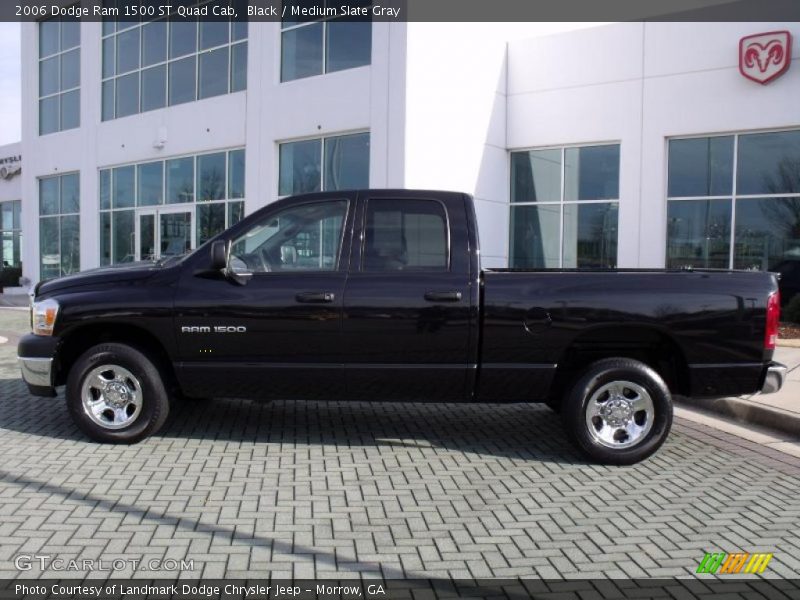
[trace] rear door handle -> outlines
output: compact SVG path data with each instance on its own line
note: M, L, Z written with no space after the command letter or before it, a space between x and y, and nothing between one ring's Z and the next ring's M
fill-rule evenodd
M461 292L457 291L429 291L424 294L425 300L431 302L457 302L461 300L462 296Z
M300 303L329 303L333 302L335 298L335 294L331 292L303 292L296 294L296 301Z

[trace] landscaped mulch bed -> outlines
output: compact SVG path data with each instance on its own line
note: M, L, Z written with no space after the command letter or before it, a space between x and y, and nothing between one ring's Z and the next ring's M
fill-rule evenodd
M780 323L779 338L784 339L800 339L800 325L793 323L788 323L784 322Z

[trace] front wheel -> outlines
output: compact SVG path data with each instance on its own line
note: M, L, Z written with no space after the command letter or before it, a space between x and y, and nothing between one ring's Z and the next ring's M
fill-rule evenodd
M124 344L108 343L92 347L79 358L70 370L67 381L66 394L67 405L71 416L80 429L95 441L115 443L135 443L156 432L165 422L169 409L169 400L159 369L140 350Z
M673 410L670 392L663 380L652 368L636 360L621 358L610 358L595 362L584 371L566 397L562 406L562 415L566 429L579 448L592 459L604 464L626 465L638 462L653 454L666 440L672 424Z

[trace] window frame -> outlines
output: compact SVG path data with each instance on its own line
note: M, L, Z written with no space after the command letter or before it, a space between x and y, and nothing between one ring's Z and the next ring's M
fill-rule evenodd
M353 69L371 66L373 61L372 44L370 44L369 59L365 64L332 71L328 71L328 24L333 21L346 20L369 23L370 27L370 38L372 42L374 31L374 22L370 13L369 19L349 19L334 15L326 16L314 19L292 21L288 22L281 20L278 39L279 47L277 54L278 65L277 72L278 84L285 84ZM283 72L284 48L284 33L300 29L320 23L322 25L321 46L322 54L321 71L312 75L290 79L284 79ZM325 9L331 0L323 0L322 4Z
M126 117L234 93L248 90L246 73L244 85L241 89L234 89L233 75L235 48L239 46L246 46L245 62L249 64L249 26L245 37L236 38L237 21L228 20L228 42L201 49L202 28L200 19L194 18L187 20L195 23L195 48L193 52L179 54L173 57L170 54L170 44L172 37L171 17L176 16L174 12L168 17L159 16L135 21L117 21L110 19L104 22L115 23L108 31L105 26L101 32L100 43L101 66L100 79L100 90L101 122L107 122ZM228 48L226 86L228 92L207 96L201 96L201 56ZM174 103L170 102L171 65L194 57L194 84L193 99ZM165 59L145 65L143 64L145 40L144 31L145 25L160 22L166 23L165 42ZM135 29L138 30L139 47L138 68L122 73L117 71L118 37ZM164 84L163 106L143 110L143 72L161 67L164 69ZM138 90L136 102L137 110L129 114L117 116L117 80L134 74L137 76ZM105 59L105 45L108 40L113 40L114 56L113 74L106 76L101 67ZM101 113L104 106L103 91L106 85L110 85L112 97L110 104L113 114L107 117Z
M37 186L36 195L37 199L38 243L38 265L40 278L42 277L43 265L42 240L42 220L55 220L58 224L58 238L59 274L55 277L61 277L74 272L66 273L63 268L62 246L63 236L63 218L68 217L78 217L78 264L76 273L81 271L80 225L81 203L80 171L70 171L54 175L50 175L36 178ZM41 214L41 188L44 180L56 180L58 192L58 211L51 214ZM63 212L63 177L76 176L78 185L78 212Z
M437 198L409 198L405 199L389 197L372 197L368 196L363 199L363 208L359 220L361 233L359 247L358 272L373 275L395 275L403 273L416 274L452 273L452 233L451 218L445 202ZM436 203L442 208L444 215L446 254L446 267L418 267L406 269L377 271L367 269L365 264L366 256L367 228L367 220L369 212L369 202L374 201L393 201L402 203L406 200L411 201L432 202Z
M325 165L325 151L326 141L333 138L340 138L361 135L367 135L370 152L372 147L371 130L367 129L344 132L338 132L328 135L314 136L310 136L281 140L277 141L277 150L275 154L277 163L277 175L276 180L277 194L277 198L281 199L295 195L308 194L306 193L336 192L342 190L330 190L326 188ZM281 193L281 147L285 145L311 141L320 141L319 157L320 171L319 190L284 194ZM371 156L368 152L367 159L367 188L369 185L370 172L371 162Z
M339 202L345 202L345 211L343 217L335 268L329 269L305 269L266 271L254 271L238 272L237 275L250 276L295 276L302 274L322 275L340 273L347 270L349 263L349 255L345 259L346 237L350 229L349 225L354 209L354 198L345 195L337 196L333 195L328 197L307 198L299 201L284 205L279 200L277 205L273 206L273 210L267 212L259 219L254 221L246 227L233 231L231 237L226 241L230 252L232 251L234 244L245 236L247 232L258 224L273 218L281 212L303 206Z
M755 200L777 198L800 198L800 192L793 193L789 192L773 194L738 194L737 184L739 168L738 160L739 156L739 138L754 135L774 133L800 132L800 127L790 127L788 128L775 128L756 130L670 136L665 138L665 162L663 192L666 221L665 226L665 251L664 262L665 268L682 268L680 267L668 267L669 257L669 202L674 201L703 201L724 200L730 202L730 231L728 239L729 248L727 269L734 269L736 244L736 208L737 200ZM670 172L669 145L673 140L708 139L732 136L733 148L731 173L732 181L730 195L687 196L669 196L669 176Z
M199 243L200 237L197 228L199 223L197 206L224 205L225 219L224 231L241 222L247 216L243 210L241 219L235 223L231 223L231 207L240 202L246 210L246 146L234 146L193 154L179 155L130 163L102 166L97 169L98 185L98 201L100 248L99 262L100 266L120 264L113 262L114 234L114 212L134 211L135 221L141 212L149 210L158 210L163 211L182 206L191 207L186 209L192 211L194 240ZM224 198L210 200L197 200L198 178L197 166L199 157L225 154ZM176 203L168 203L167 187L168 175L167 163L174 160L191 159L193 169L192 184L193 193L191 201ZM157 204L140 204L140 166L161 163L161 202ZM114 195L115 170L128 167L133 167L133 205L125 207L115 206ZM244 167L242 183L244 194L240 197L230 197L230 180L231 154L244 151ZM107 263L103 262L103 229L102 217L105 213L109 214L110 222L109 247L113 252ZM104 171L108 173L108 208L102 208L102 196L103 190L102 179ZM195 244L195 249L205 242Z
M82 75L81 70L82 45L81 30L81 22L77 20L78 34L77 45L62 49L63 30L63 21L54 17L37 21L36 35L37 51L37 132L40 137L74 129L81 128L81 107L80 96ZM43 56L41 52L41 45L42 25L50 20L58 24L58 51ZM42 94L42 86L41 75L43 63L57 58L58 66L58 89L54 92L47 94ZM77 85L70 88L62 89L63 71L63 57L67 54L77 51L78 60ZM66 128L63 125L63 96L77 91L78 102L77 125ZM58 99L58 106L56 114L57 120L57 126L51 131L43 132L42 125L42 101ZM78 6L79 3L75 3L70 6Z
M616 204L618 212L621 203L622 157L622 140L613 140L611 141L585 142L568 144L540 146L517 148L509 151L508 171L507 175L509 184L509 224L508 259L510 268L513 254L513 237L511 233L511 215L515 207L528 206L559 206L558 267L542 267L543 270L567 269L572 267L564 267L564 205ZM571 149L578 149L590 147L610 147L615 146L619 148L618 181L618 197L594 200L566 199L566 150ZM513 181L513 176L511 155L519 153L526 153L547 150L560 150L560 188L558 201L551 200L522 202L514 202L512 193ZM619 226L617 226L617 256L615 262L618 267L619 261Z

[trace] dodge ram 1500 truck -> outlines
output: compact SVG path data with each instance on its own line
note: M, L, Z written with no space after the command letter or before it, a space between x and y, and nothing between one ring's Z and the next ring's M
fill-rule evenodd
M603 463L629 464L649 456L664 442L672 424L672 394L713 397L775 391L782 385L786 367L772 361L780 308L776 275L769 273L716 270L568 270L480 269L477 225L471 196L439 191L360 190L309 194L282 199L261 209L184 257L93 270L37 284L32 297L32 333L20 340L18 351L23 377L33 395L56 396L55 387L64 385L69 414L86 434L97 441L134 443L156 432L164 424L172 397L211 397L440 402L545 402L562 415L566 431L588 456Z

